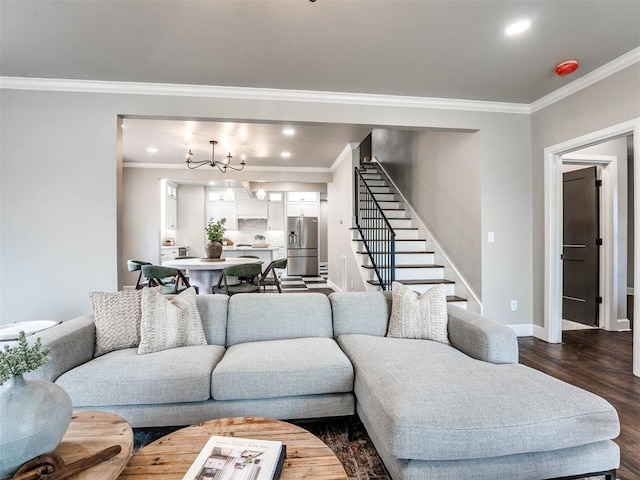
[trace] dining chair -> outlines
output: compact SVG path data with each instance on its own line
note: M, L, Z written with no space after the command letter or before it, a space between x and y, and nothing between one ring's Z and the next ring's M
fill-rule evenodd
M220 290L222 285L223 278L222 274L218 280L217 285L213 286L212 287L212 292L210 292L216 294L216 290ZM242 255L237 257L238 258L249 258L260 259L260 257L259 256L251 255ZM239 281L245 280L244 278L240 278ZM245 279L248 280L253 280L253 278L249 279Z
M225 293L228 295L232 295L236 293L245 293L260 292L260 281L261 265L258 263L254 263L250 264L246 264L230 266L223 269L222 274L222 278L224 283ZM237 277L240 282L236 284L229 284L227 278L229 277Z
M263 287L263 291L266 290L266 285L276 285L278 292L282 294L280 279L276 270L277 269L286 269L287 265L287 258L272 261L267 267L260 275L260 283ZM273 278L268 278L271 272Z
M128 260L127 265L129 272L139 271L139 273L136 284L135 289L141 289L145 286L147 286L148 281L142 281L142 265L151 265L151 263L137 260Z
M182 271L176 268L167 267L155 265L142 265L142 275L147 278L149 287L158 286L162 288L161 292L163 295L168 294L177 294L185 290L191 286ZM194 286L197 294L198 292L198 288Z

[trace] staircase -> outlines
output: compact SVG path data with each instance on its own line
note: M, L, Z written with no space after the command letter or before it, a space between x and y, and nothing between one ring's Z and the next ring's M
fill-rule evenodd
M367 250L357 227L352 228L354 248L367 290L390 290L389 264L393 270L393 280L402 283L417 292L421 293L438 284L443 285L447 296L447 301L466 308L467 300L455 294L455 282L445 279L445 267L435 263L436 253L429 247L430 243L413 221L387 177L379 168L376 163L369 163L358 169L362 178L376 202L360 202L361 207L358 213L358 223L364 235L369 238L372 233L374 240L369 242L369 248L378 265L374 265L374 261ZM377 205L381 209L386 221L393 231L393 240L382 241L383 233L378 233L381 229ZM359 181L356 179L356 196Z

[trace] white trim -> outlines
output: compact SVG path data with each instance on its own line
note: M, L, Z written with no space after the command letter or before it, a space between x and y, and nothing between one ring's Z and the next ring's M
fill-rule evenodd
M627 134L633 134L635 152L640 151L640 117L551 146L544 149L544 204L545 212L544 299L544 316L545 324L542 338L551 343L561 343L561 323L562 311L561 292L562 270L560 260L560 253L562 237L562 215L559 207L562 197L562 154ZM636 318L633 333L633 374L640 377L640 319ZM634 197L634 252L640 252L640 194ZM640 159L636 154L634 162L634 185L640 185ZM634 255L634 284L640 282L640 255ZM640 298L634 295L634 311L640 311Z
M543 340L547 339L546 338L546 333L544 327L541 327L537 325L533 325L533 332L532 332L534 337Z
M573 94L598 82L622 70L627 67L640 61L640 47L637 47L606 64L590 72L568 84L537 100L530 104L530 113L534 113Z
M623 318L625 319L617 319L615 324L614 331L620 332L621 331L630 331L631 329L631 325L629 319Z
M534 326L533 324L509 324L508 326L515 331L516 335L519 337L524 337L533 336L533 332Z
M242 171L266 172L264 171L279 172L323 173L330 173L332 172L331 168L319 167L307 167L273 166L246 166ZM129 162L123 162L123 168L159 169L164 169L185 170L185 163L151 163Z
M355 142L348 142L343 149L329 169L329 171L333 173L342 163L343 161L352 159L352 151L359 147L359 143Z
M634 288L632 287L627 287L627 295L629 295L633 296L634 294Z
M342 289L335 284L334 282L329 279L327 279L327 283L334 291L338 292L342 292Z
M14 77L0 77L0 89L52 91L94 93L154 95L211 98L302 102L397 107L420 108L516 114L530 114L529 104L411 96L314 91L240 87L132 82Z
M438 252L444 259L448 267L450 267L456 277L456 281L460 281L479 308L479 313L483 314L483 306L481 301L464 277L459 271L451 260L441 247L431 232L422 221L419 215L417 215L414 209L404 196L382 164L375 159L375 161L386 176L388 180L402 200L405 206L405 209L411 213L411 218L418 223L420 228L424 231L429 239L433 244ZM471 299L467 299L467 305L471 304Z
M411 96L334 92L243 87L110 81L0 76L0 89L52 91L92 93L154 95L211 98L227 98L251 100L284 101L375 106L420 108L516 114L526 115L534 113L640 61L640 46L592 71L530 104L503 102Z

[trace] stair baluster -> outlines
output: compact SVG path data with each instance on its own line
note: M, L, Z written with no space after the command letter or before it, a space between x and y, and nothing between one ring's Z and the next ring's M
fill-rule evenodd
M362 175L362 171L356 167L354 178L355 185L354 192L355 202L354 209L355 223L376 275L380 283L382 290L390 290L395 277L395 232L367 183L366 179Z

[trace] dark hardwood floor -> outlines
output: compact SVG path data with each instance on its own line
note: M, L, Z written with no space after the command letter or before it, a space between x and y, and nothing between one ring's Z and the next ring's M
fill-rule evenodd
M621 435L614 441L619 445L621 452L621 465L617 475L620 480L640 480L640 379L632 374L632 332L610 332L602 330L578 330L563 332L563 344L550 344L531 337L519 337L520 362L560 379L601 396L609 401L617 409L621 425Z

